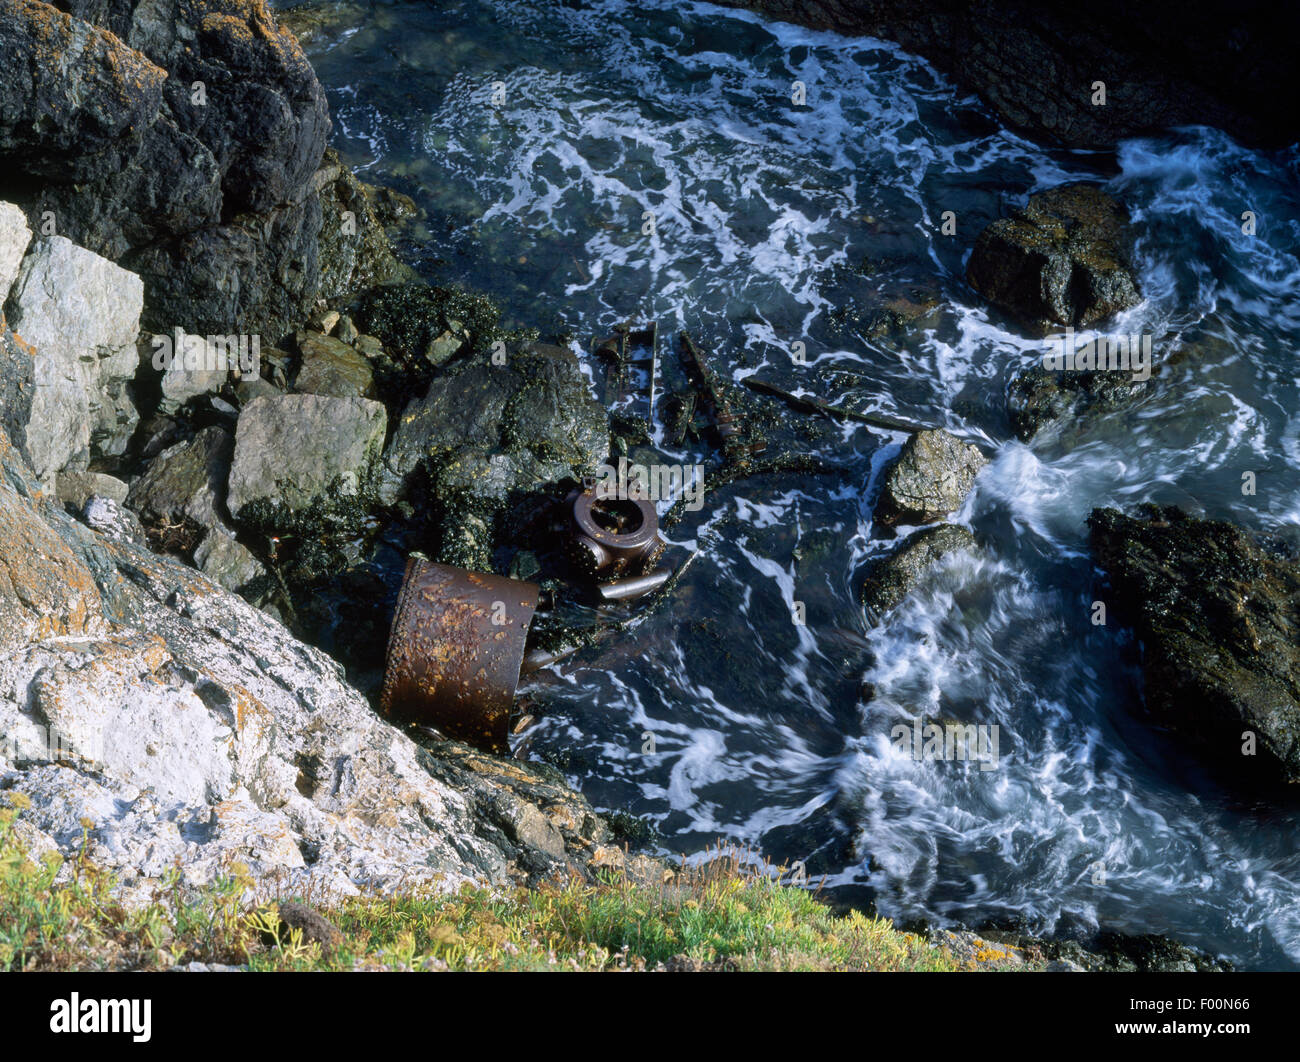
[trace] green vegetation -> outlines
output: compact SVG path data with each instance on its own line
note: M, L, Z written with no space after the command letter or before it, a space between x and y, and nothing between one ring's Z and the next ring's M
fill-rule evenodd
M344 943L328 948L280 922L274 893L254 882L243 865L232 864L228 877L198 893L181 888L179 867L143 906L126 906L115 896L113 877L94 867L83 850L66 864L54 853L34 861L20 839L18 816L29 802L15 793L9 809L0 810L0 970L161 969L194 961L245 966L251 970L347 970L359 968L426 970L636 970L659 969L812 970L955 970L1009 966L1004 951L958 961L949 950L859 913L836 915L807 890L781 885L768 876L755 874L722 849L700 867L662 873L663 880L648 882L612 871L597 885L576 880L498 892L466 886L449 894L430 889L391 896L371 893L346 898L288 897L308 902L342 932Z

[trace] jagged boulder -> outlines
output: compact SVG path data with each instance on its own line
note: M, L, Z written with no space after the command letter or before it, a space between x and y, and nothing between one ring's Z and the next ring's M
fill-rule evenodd
M1196 519L1175 508L1149 507L1132 517L1111 509L1094 510L1089 519L1092 550L1110 585L1105 598L1121 621L1131 623L1141 643L1146 705L1158 720L1202 749L1216 763L1259 781L1300 781L1300 557L1281 542L1258 538L1228 523Z
M1078 184L1059 187L1030 197L1025 207L989 225L978 237L967 267L967 278L977 292L1024 323L1045 333L1055 326L1087 327L1139 302L1141 297L1128 258L1124 233L1125 214L1117 202L1093 185Z
M357 524L364 515L374 493L374 476L386 435L387 417L383 404L365 399L296 394L254 399L242 412L237 425L234 454L229 478L227 503L232 517L243 525L272 532Z
M12 329L32 348L34 388L29 418L22 436L36 473L47 482L63 469L84 469L92 456L122 454L139 419L128 387L138 368L137 340L144 290L140 278L59 235L38 239L23 260L8 299L8 320Z

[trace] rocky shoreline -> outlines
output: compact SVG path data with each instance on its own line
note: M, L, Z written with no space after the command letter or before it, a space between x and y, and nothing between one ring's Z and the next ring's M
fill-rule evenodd
M1293 144L1300 129L1300 87L1287 44L1300 29L1297 11L1284 5L1252 5L1248 14L1238 5L1216 0L1183 3L1149 0L1136 4L1108 0L1083 7L1012 0L973 4L956 2L918 3L913 0L722 0L723 4L751 9L773 19L854 36L873 36L891 40L924 57L959 84L978 93L1006 124L1029 135L1073 147L1107 149L1121 139L1184 125L1208 125L1221 128L1246 143L1272 147Z
M386 723L373 709L392 593L358 563L385 539L470 570L511 572L525 515L579 483L613 452L615 431L570 350L500 328L498 310L480 295L424 285L394 255L390 238L417 208L399 194L363 185L329 150L325 96L297 42L261 0L162 0L158 3L0 0L0 58L11 73L0 87L0 479L0 795L29 798L20 828L31 851L74 854L87 839L92 859L121 876L125 895L145 896L176 865L188 886L207 885L240 863L254 876L345 893L423 883L508 885L623 866L651 876L663 868L621 848L619 831L549 766L511 761ZM1300 672L1295 625L1300 566L1288 548L1167 510L1130 518L1107 510L1091 517L1094 555L1145 650L1148 708L1218 761L1240 767L1241 726L1257 733L1260 762L1277 781L1300 778ZM1027 335L1103 321L1142 299L1127 257L1124 209L1094 186L1070 185L1043 193L978 235L968 269L969 285ZM881 478L874 517L904 534L896 551L858 575L871 622L879 622L942 557L980 544L954 517L989 459L975 444L938 430L912 434ZM1071 431L1140 399L1142 388L1125 380L1029 370L1012 383L1007 419L1023 440ZM1007 945L1080 969L1214 968L1211 960L1158 938L1093 942L1097 953L1009 934ZM1027 125L1077 143L1107 142L1139 130L1133 118L1096 122L1063 106L1056 122ZM1250 83L1235 92L1201 86L1188 100L1261 139L1277 131L1245 120ZM900 14L802 7L803 21L877 33ZM1168 125L1184 112L1164 107L1141 121ZM1026 104L987 89L1009 118ZM911 47L920 24L904 20L896 38ZM341 616L324 601L330 593L353 599ZM981 85L982 66L957 71Z

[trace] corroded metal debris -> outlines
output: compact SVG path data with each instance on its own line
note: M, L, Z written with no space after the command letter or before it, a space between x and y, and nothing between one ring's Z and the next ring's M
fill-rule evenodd
M601 495L593 483L571 494L569 501L571 520L566 553L579 572L587 577L605 580L644 574L656 564L666 548L666 543L659 533L659 521L655 506L650 500Z
M710 414L724 454L728 462L743 464L765 449L765 441L753 433L745 418L737 409L730 390L709 363L707 356L686 331L679 333L681 362L688 378L705 404L706 411Z
M606 407L617 412L636 413L632 375L634 368L643 374L642 386L645 396L645 406L640 414L648 424L653 424L658 370L657 347L657 323L653 322L643 328L635 329L628 325L621 325L616 328L614 334L602 340L593 341L592 351L607 362L604 401Z
M523 662L528 630L538 604L539 586L491 574L471 572L413 557L408 562L390 638L381 709L390 718L433 727L448 736L494 751L507 751L510 716Z

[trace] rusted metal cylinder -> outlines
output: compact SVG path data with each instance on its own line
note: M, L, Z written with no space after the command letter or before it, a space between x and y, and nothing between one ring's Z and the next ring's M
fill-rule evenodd
M571 505L572 528L567 550L569 558L582 573L590 577L606 579L629 574L638 574L653 565L663 553L666 544L659 534L657 512L652 502L642 499L602 497L593 488L574 494Z
M381 703L383 714L396 720L431 726L450 737L493 751L507 750L509 721L523 660L528 629L537 608L539 586L491 574L467 571L413 557L408 562L390 637Z

